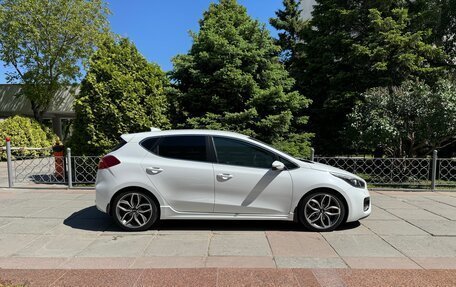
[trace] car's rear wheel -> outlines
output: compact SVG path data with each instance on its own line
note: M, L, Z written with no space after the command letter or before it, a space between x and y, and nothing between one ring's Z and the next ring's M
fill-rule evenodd
M149 229L157 220L158 216L158 207L157 205L150 195L140 191L125 191L118 195L114 201L113 204L114 209L112 213L115 221L122 229L130 231L141 231Z
M306 196L301 203L299 210L299 218L303 225L309 230L322 232L331 231L337 228L344 220L346 209L340 197L334 193L322 191L322 192L313 193Z

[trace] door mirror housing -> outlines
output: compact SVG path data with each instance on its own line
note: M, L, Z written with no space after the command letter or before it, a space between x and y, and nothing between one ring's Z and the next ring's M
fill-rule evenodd
M274 161L272 164L272 168L273 170L277 170L280 171L285 169L285 165L282 162L278 161Z

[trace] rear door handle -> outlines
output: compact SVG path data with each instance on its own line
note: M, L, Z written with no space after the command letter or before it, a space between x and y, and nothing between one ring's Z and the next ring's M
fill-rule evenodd
M218 176L217 177L222 180L226 180L225 181L230 179L234 177L232 176L234 175L225 173L221 173L216 175Z
M146 173L152 175L154 175L159 173L163 171L163 169L159 167L149 167L147 168L146 169Z

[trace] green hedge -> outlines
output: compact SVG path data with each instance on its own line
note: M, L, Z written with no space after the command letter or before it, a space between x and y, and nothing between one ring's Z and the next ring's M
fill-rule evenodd
M6 146L5 138L10 137L12 147L23 147L44 148L52 146L57 141L57 136L47 127L40 124L35 120L27 117L18 116L14 116L0 122L0 139L2 142L1 146ZM28 151L20 150L18 151L13 151L13 154L22 156L37 155L44 153L39 151ZM2 151L0 155L1 159L6 159L6 152Z

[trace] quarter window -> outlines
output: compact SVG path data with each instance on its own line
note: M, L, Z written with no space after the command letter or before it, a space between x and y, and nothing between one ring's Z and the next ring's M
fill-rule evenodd
M214 142L215 148L217 155L218 163L223 164L243 166L250 167L261 168L265 168L270 169L272 164L276 159L275 154L271 153L253 145L237 140L228 138L218 137L214 137Z
M147 150L155 154L157 153L156 150L156 145L158 141L161 138L157 137L152 137L144 139L139 144Z
M206 136L164 136L160 141L155 151L160 156L169 158L185 160L202 161L207 161L206 144Z

